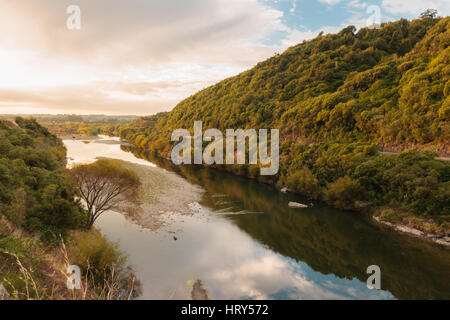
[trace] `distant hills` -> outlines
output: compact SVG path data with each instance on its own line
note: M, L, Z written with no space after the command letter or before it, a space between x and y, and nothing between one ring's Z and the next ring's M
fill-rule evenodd
M41 122L52 122L56 123L67 122L83 122L87 123L91 122L100 123L100 122L107 123L112 123L132 121L140 117L139 116L131 115L107 115L95 114L89 115L67 114L0 114L0 119L7 120L13 120L17 117L28 118L33 118Z
M61 137L78 135L85 136L95 136L101 133L112 135L118 135L118 127L122 124L124 124L139 118L138 116L130 115L97 115L99 114L89 115L61 114L56 115L48 114L26 114L16 115L0 114L0 120L6 120L13 121L18 116L25 118L33 118L41 125L47 128L52 133Z

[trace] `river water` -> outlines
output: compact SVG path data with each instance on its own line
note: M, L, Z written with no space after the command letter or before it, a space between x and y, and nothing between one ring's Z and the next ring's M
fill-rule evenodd
M446 248L391 231L356 213L337 210L319 203L308 209L292 209L288 207L289 200L304 203L305 199L295 195L281 193L271 187L215 170L191 167L176 167L165 161L137 151L130 153L113 138L104 138L88 143L77 140L65 140L70 163L91 162L100 157L112 158L175 172L189 183L199 186L205 191L192 216L171 216L170 223L157 231L149 231L128 220L122 214L107 211L95 224L108 238L119 243L120 249L128 255L128 260L135 270L143 288L141 299L187 299L194 281L201 280L211 299L450 299L450 250ZM369 290L365 280L370 276L365 272L370 265L378 265L381 270L381 290ZM173 231L177 236L177 242L173 236Z

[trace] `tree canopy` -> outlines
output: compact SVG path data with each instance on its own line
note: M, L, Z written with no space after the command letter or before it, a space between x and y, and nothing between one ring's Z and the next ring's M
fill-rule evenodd
M333 141L374 143L382 148L397 147L404 149L411 145L429 146L440 152L449 153L450 88L449 75L450 17L439 19L402 20L382 24L379 29L363 28L357 31L352 25L335 34L320 35L316 38L290 48L281 55L277 55L236 76L222 81L197 93L181 102L170 112L142 118L132 123L121 127L121 136L147 149L152 149L168 153L171 131L180 128L192 128L194 120L202 120L204 128L217 128L221 130L229 128L280 128L282 137L296 140L305 139L316 142Z
M13 223L29 231L40 233L43 240L59 239L60 234L65 234L67 230L77 228L84 214L75 201L75 190L69 178L65 173L66 149L60 140L50 133L33 119L25 119L18 117L15 122L7 121L0 121L0 216L4 215Z
M86 206L88 213L86 224L86 228L91 228L101 214L109 210L119 209L121 205L128 201L136 200L137 192L140 185L139 177L132 171L125 168L116 161L103 159L92 164L75 166L70 172L78 188L80 195Z

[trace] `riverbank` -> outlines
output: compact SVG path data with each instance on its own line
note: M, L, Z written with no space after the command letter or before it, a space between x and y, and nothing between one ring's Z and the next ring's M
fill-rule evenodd
M169 225L174 215L185 216L191 216L199 211L194 210L200 200L204 191L200 187L193 185L171 172L152 167L119 160L110 159L110 160L119 162L123 167L132 171L138 175L141 182L141 187L139 191L138 203L133 205L124 206L121 211L126 217L143 228L152 231L157 231L163 227Z
M450 247L450 234L445 230L432 221L425 221L424 219L412 218L408 219L407 215L402 219L400 215L397 214L395 210L389 209L385 210L377 210L374 214L370 214L373 220L398 232L406 234L424 240L430 241L443 246ZM287 193L292 191L283 186L279 192ZM391 222L384 220L383 217L391 220ZM431 229L435 232L430 232Z
M404 224L398 223L393 223L383 220L381 217L373 215L373 219L378 223L384 225L398 232L404 233L409 235L423 240L430 241L443 246L450 248L450 236L441 234L439 235L425 232L416 228Z
M358 205L351 208L350 210L360 214L368 215L370 217L379 216L380 220L398 226L394 230L398 232L413 235L423 233L420 237L416 236L417 238L430 241L442 245L447 246L446 238L450 237L450 224L447 217L442 216L437 218L432 216L422 217L397 208L386 210L382 207L372 207L363 201L357 201ZM324 200L320 191L313 196L296 191L289 188L283 183L279 181L263 179L257 176L250 176L239 171L233 170L234 166L209 166L203 165L203 167L226 172L237 176L241 176L251 180L255 180L261 183L274 186L279 192L297 194L312 199L322 201ZM157 157L170 161L167 157L156 152L142 150L135 146L135 152L142 155L149 153ZM332 203L327 203L336 208L340 208ZM410 232L405 232L405 230L410 230ZM414 228L418 231L413 231Z
M309 203L307 199L290 193L286 194L276 191L273 187L215 170L193 166L176 166L169 161L136 152L137 158L119 145L85 144L81 141L65 141L69 156L77 160L89 163L103 157L122 160L146 166L143 170L161 170L154 183L149 183L147 188L158 192L157 184L162 184L167 170L191 184L207 191L202 194L197 213L168 214L167 224L153 232L126 218L124 214L109 212L101 216L96 225L107 238L119 243L121 251L126 253L142 284L143 292L142 299L181 299L192 298L192 286L196 279L201 279L210 299L365 299L369 298L392 299L448 298L447 284L450 280L446 274L450 251L428 242L415 239L387 229L358 214L335 209L320 202L315 202L313 207L302 209L289 208L288 202ZM383 291L369 291L365 285L367 277L366 270L371 263L382 267L384 283ZM181 187L177 193L190 193ZM172 203L178 198L174 194ZM198 198L197 194L188 199ZM398 256L392 252L402 252Z

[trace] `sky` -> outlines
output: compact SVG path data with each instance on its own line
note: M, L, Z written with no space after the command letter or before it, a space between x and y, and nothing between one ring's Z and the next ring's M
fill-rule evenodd
M170 110L183 99L221 80L239 73L303 40L314 38L321 32L334 33L349 25L364 27L373 22L378 10L382 22L402 18L412 19L428 8L436 8L441 16L450 15L450 1L444 0L189 0L0 0L0 93L0 113L22 113L148 115ZM74 4L80 9L80 16L66 10ZM72 26L79 24L79 28L67 28Z

